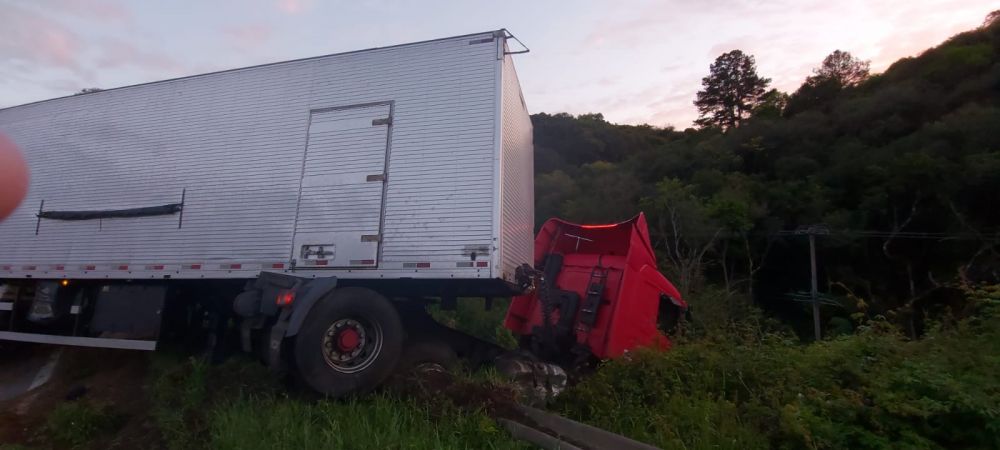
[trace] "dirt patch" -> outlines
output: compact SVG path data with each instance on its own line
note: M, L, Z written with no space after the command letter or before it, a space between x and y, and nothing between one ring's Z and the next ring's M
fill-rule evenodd
M413 399L420 403L431 405L431 411L440 411L442 420L447 420L447 408L433 408L443 402L464 411L481 412L494 419L504 419L519 423L535 430L564 441L581 448L590 448L586 443L577 441L573 436L568 436L546 427L526 415L521 408L520 402L524 392L516 386L472 380L455 375L444 370L418 370L396 375L387 385L387 390L401 396Z
M95 436L87 447L97 449L136 448L136 443L141 442L143 448L160 448L157 429L148 413L150 409L147 378L149 366L149 354L132 351L66 347L62 350L62 354L48 382L35 389L0 403L0 442L47 448L59 448L60 444L53 441L46 427L53 411L68 402L79 402L102 407L123 419L113 432ZM35 347L34 352L41 353L52 351L51 347Z
M445 401L463 410L472 411L482 411L491 417L520 420L524 417L517 409L519 392L514 387L474 381L458 377L446 371L432 369L424 370L420 369L397 375L388 383L386 389L401 396L415 399L423 403L433 405Z

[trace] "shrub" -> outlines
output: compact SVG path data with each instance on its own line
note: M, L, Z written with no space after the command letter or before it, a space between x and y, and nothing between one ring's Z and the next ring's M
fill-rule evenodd
M556 408L571 417L664 447L713 448L932 448L969 447L994 448L1000 445L1000 343L1000 318L985 291L981 290L981 314L948 329L937 329L918 342L907 340L882 321L874 320L854 334L803 346L781 334L760 331L755 338L692 340L667 353L638 352L631 357L609 363L561 396Z

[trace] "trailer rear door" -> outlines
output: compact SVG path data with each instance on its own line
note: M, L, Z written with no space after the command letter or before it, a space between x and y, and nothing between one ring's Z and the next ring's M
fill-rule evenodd
M311 112L292 252L292 259L298 265L314 268L377 267L384 203L387 161L391 132L392 108L390 103L315 110Z

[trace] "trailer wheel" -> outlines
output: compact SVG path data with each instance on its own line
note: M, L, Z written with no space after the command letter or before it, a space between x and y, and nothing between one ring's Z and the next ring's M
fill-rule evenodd
M320 394L335 397L371 390L387 378L397 366L404 340L404 333L398 313L388 300L376 292L362 288L342 288L318 302L308 314L295 340L295 360L298 374L305 383Z

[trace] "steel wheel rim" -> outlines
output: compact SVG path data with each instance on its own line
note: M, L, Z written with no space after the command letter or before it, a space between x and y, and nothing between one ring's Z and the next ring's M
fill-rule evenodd
M377 322L373 322L360 317L351 317L335 320L324 333L320 349L325 361L330 368L342 373L356 373L364 370L371 366L377 359L381 351L383 342L382 328ZM344 341L343 337L344 333L356 333L357 343L356 348L348 349L343 348Z

